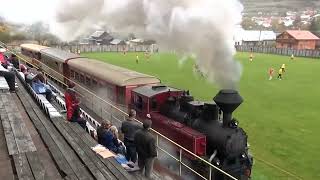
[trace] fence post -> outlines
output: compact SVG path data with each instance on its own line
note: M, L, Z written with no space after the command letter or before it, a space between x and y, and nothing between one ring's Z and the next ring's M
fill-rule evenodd
M182 174L182 150L180 147L179 152L179 176L183 175Z
M211 180L212 178L212 168L210 164L209 167L209 175L208 180Z

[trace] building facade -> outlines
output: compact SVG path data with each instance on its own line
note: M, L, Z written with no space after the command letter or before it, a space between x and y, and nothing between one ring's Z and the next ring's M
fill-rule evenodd
M280 48L299 49L316 49L316 45L319 40L320 39L309 31L293 30L289 30L287 31L286 31L277 36L276 43L276 48Z

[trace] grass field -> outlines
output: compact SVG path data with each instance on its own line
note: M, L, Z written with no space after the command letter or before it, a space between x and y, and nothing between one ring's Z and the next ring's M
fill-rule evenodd
M249 141L251 150L254 155L255 161L253 172L253 179L296 179L283 171L287 171L304 179L320 179L320 142L317 140L320 135L320 124L319 101L320 85L319 81L320 75L320 60L301 58L296 58L292 62L289 57L263 54L256 54L253 62L248 61L249 53L238 53L235 58L243 64L243 73L239 87L240 93L243 97L245 101L236 111L234 115L240 122L240 126L244 128L249 136ZM97 59L144 73L159 77L164 84L184 89L189 89L196 98L203 100L210 100L215 96L219 89L193 73L193 61L189 60L180 65L176 56L172 54L156 54L147 62L140 53L140 64L135 64L135 59L136 53L130 53L125 56L119 53L91 53L85 55L89 57ZM282 81L275 79L269 82L267 72L269 67L273 66L276 70L275 75L282 63L286 63L286 72Z

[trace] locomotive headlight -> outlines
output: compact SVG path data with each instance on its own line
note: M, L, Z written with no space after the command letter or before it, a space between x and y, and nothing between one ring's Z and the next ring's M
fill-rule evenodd
M244 154L242 154L242 158L245 158L247 156Z

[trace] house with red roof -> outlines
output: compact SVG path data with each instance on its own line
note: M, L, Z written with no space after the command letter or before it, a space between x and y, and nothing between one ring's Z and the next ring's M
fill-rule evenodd
M276 48L282 48L301 49L315 49L316 47L316 42L320 40L317 36L313 34L309 31L299 30L288 30L284 32L277 36L276 41Z

